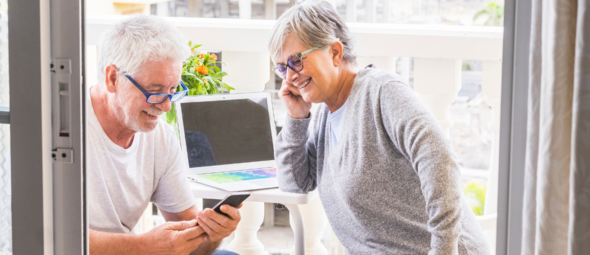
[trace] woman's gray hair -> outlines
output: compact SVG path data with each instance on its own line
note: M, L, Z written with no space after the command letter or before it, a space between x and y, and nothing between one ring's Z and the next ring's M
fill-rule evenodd
M168 22L158 17L145 15L134 15L118 23L110 30L103 34L99 46L98 80L100 84L104 84L106 67L112 64L116 66L120 71L124 71L131 76L137 76L142 66L149 61L172 60L180 63L186 60L191 54L188 42L184 36L178 29Z
M353 34L349 31L347 26L330 3L323 1L309 0L298 3L283 13L274 26L271 33L271 38L268 46L272 60L276 63L286 38L292 32L303 45L309 48L322 48L339 40L344 45L343 56L344 61L356 67L356 60L355 43Z

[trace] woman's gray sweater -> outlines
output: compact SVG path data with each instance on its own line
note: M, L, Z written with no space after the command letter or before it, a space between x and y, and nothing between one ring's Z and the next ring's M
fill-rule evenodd
M412 89L393 73L374 68L361 69L354 81L343 122L342 133L335 148L331 148L328 108L324 103L309 119L293 119L289 117L278 137L275 150L278 172L279 186L282 191L301 193L310 191L318 187L321 200L331 226L349 254L489 254L490 250L484 235L462 193L460 186L460 173L450 143L437 122L415 95Z

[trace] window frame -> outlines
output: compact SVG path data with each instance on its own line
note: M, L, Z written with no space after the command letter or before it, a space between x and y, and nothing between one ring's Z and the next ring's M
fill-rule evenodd
M529 65L531 17L531 0L505 1L502 79L502 99L500 127L500 144L499 167L498 208L496 254L521 254L524 181L524 173L526 150L526 140L527 116L529 85L528 77L529 73Z

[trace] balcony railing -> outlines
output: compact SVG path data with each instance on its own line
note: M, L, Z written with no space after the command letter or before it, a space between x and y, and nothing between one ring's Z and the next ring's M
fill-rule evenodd
M453 123L450 113L450 106L456 99L461 86L461 78L462 60L482 60L482 95L493 112L493 119L490 124L492 131L492 150L488 174L486 199L484 216L479 217L480 224L484 229L492 247L495 247L495 221L497 209L499 118L500 110L502 45L503 29L495 27L472 27L425 25L407 25L364 23L348 23L349 28L356 35L358 59L359 64L374 63L381 68L396 71L396 57L410 57L414 59L413 87L419 97L431 111L447 135ZM223 51L224 70L230 74L224 80L236 88L238 92L261 91L265 89L265 84L275 78L270 71L270 59L267 49L268 39L275 20L255 20L184 18L166 18L173 24L180 29L187 39L203 45L203 50ZM87 51L87 80L92 86L96 81L96 65L97 45L101 34L125 17L117 16L92 16L87 19L86 37Z

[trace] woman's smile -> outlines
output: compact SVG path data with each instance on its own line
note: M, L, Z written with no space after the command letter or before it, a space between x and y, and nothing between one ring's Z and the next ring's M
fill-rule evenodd
M309 79L305 81L302 83L296 85L294 84L299 90L303 90L305 88L310 84L311 80L311 78L309 78Z

